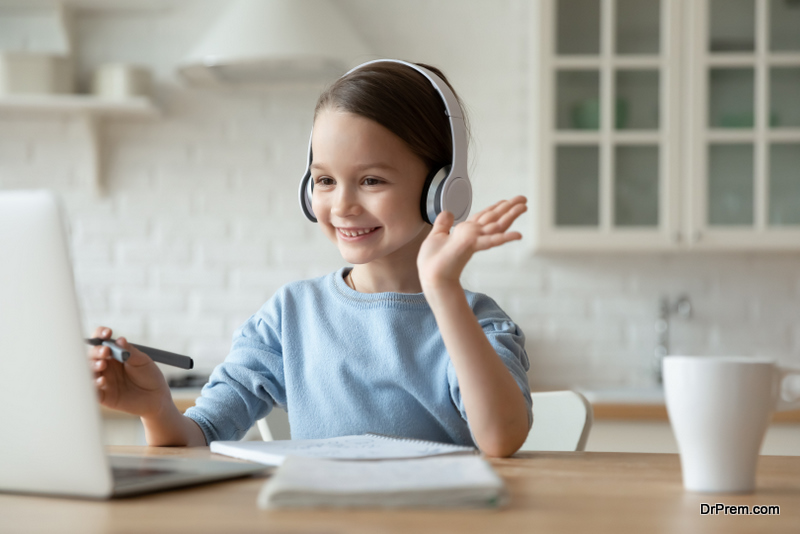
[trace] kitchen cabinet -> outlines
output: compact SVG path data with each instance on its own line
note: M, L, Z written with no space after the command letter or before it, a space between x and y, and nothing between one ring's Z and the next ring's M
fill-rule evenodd
M546 0L539 4L540 39L534 52L536 74L534 153L538 177L536 188L536 249L543 251L574 250L713 250L800 249L800 92L800 2L792 0Z

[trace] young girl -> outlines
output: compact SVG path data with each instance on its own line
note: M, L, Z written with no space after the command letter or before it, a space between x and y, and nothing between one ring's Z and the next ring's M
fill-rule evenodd
M523 333L490 297L462 289L459 276L473 254L522 237L506 230L526 208L524 196L496 203L453 227L454 214L443 210L432 225L425 221L423 189L431 171L453 164L453 138L445 104L433 83L411 65L389 61L367 63L341 78L322 94L316 106L310 152L311 208L321 230L337 246L344 260L354 265L319 278L286 284L234 334L230 355L214 371L195 406L182 415L173 404L165 378L150 358L119 338L118 343L132 354L124 365L112 359L108 347L96 346L90 353L102 405L140 415L150 446L200 446L215 440L237 439L276 406L288 411L293 439L322 438L371 432L476 446L489 456L508 456L517 451L527 436L532 420ZM99 326L94 336L110 340L112 330ZM420 65L441 78L448 82L436 68Z

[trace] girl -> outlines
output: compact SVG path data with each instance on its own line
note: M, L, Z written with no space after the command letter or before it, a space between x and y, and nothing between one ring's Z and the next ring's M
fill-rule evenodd
M174 405L164 377L151 359L119 337L118 343L132 354L124 365L111 358L108 347L96 346L90 354L102 405L140 415L150 446L202 446L214 440L237 439L276 406L288 411L293 439L320 438L371 432L477 446L488 456L509 456L525 441L532 421L523 333L489 297L462 289L459 276L473 254L522 237L506 230L527 207L524 196L497 203L453 227L454 214L443 210L431 225L424 219L425 199L420 200L432 171L453 164L453 135L443 99L432 82L408 63L385 61L366 64L342 77L321 95L316 106L309 157L311 211L326 236L337 246L344 260L354 265L323 277L286 284L234 334L230 355L214 371L195 406L182 415ZM111 338L111 329L98 327L95 337ZM419 64L449 84L436 68Z

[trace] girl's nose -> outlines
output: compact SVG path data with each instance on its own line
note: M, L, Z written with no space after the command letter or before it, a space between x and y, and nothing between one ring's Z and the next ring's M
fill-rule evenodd
M360 213L361 207L359 203L357 194L353 191L346 187L340 187L336 193L332 207L332 214L336 216L341 217L356 215Z

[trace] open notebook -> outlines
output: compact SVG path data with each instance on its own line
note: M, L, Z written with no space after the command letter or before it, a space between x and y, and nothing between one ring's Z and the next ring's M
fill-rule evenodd
M212 452L269 465L281 465L287 456L294 456L310 458L322 458L344 460L369 460L415 458L451 454L477 454L477 450L471 447L406 438L401 438L368 433L363 435L356 435L331 438L303 440L251 441L214 441L209 445Z

